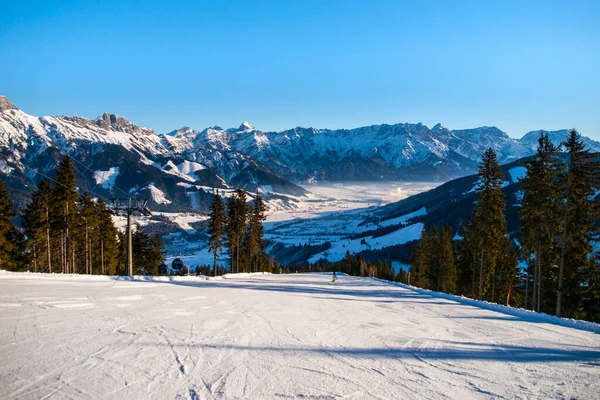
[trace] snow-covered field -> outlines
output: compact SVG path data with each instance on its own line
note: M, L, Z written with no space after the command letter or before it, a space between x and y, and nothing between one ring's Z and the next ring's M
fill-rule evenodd
M342 277L333 285L330 277L316 274L278 275L240 275L212 281L184 277L174 281L133 281L96 277L0 273L0 398L202 398L312 399L373 398L597 398L600 391L600 326L591 323L578 329L561 326L548 317L490 310L471 302L366 278Z
M427 213L425 209L408 215L379 223L359 226L361 222L375 211L377 206L394 202L436 187L441 182L392 182L362 183L337 183L302 186L312 193L302 197L295 197L294 208L272 208L268 210L265 225L265 238L274 243L282 243L288 246L302 244L320 244L330 241L335 247L327 252L315 256L313 262L323 257L333 261L339 261L348 250L355 252L368 249L379 249L390 244L399 244L408 241L418 239L421 229L416 225L403 232L394 232L387 237L374 240L367 238L364 243L347 238L351 235L384 226L406 222L408 218ZM170 237L174 240L173 245L167 247L168 255L168 265L176 256L193 268L197 265L212 265L214 256L209 252L207 243L194 238L188 241L185 236L178 232ZM154 214L167 218L188 234L196 232L190 224L208 219L206 215L190 213L174 213L158 212ZM113 220L120 229L124 229L127 218L114 216ZM138 218L135 222L145 225L151 222L148 218ZM218 260L223 265L227 265L228 257L224 255Z

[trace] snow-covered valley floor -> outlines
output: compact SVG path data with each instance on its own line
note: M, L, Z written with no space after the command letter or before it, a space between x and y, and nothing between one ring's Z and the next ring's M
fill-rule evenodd
M597 398L600 391L600 335L596 329L584 330L555 325L538 316L519 317L466 304L439 296L366 278L342 277L333 285L328 276L314 274L280 275L248 275L212 281L186 280L174 282L112 280L106 277L48 276L0 273L0 398L158 398L356 399L453 398Z

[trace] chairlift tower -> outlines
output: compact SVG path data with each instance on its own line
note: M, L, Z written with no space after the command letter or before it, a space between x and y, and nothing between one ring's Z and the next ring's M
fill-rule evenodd
M131 198L120 198L122 199L112 198L109 204L109 210L114 215L127 216L126 241L126 267L128 276L133 276L133 260L132 241L131 218L134 213L138 213L143 216L151 216L152 214L147 206L147 200L138 201Z

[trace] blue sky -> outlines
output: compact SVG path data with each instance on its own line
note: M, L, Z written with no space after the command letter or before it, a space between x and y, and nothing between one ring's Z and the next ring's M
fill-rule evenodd
M238 126L244 119L263 130L280 130L297 126L325 128L348 128L379 123L422 122L430 127L439 122L452 129L494 125L516 137L535 129L577 128L585 135L600 140L600 1L352 1L232 1L3 1L0 18L0 91L26 112L36 115L81 115L92 119L108 110L162 133L187 125L199 129L214 125L225 127Z

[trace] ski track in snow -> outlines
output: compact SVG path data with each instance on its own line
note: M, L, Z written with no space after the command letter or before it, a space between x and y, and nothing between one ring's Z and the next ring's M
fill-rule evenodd
M333 285L327 276L316 274L228 276L221 280L157 281L150 282L87 278L75 276L31 276L4 273L0 275L0 398L22 399L77 398L301 399L426 398L597 398L600 387L600 330L571 328L554 324L541 315L516 315L455 300L447 296L367 278L342 277Z

